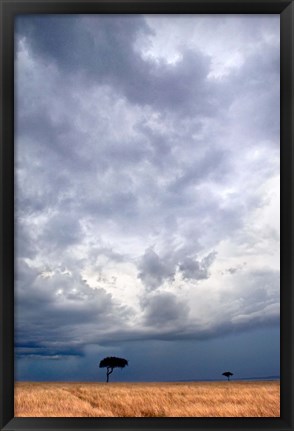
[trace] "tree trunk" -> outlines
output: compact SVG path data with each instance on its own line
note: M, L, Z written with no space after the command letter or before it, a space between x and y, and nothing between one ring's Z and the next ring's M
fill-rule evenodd
M113 372L113 368L107 367L107 377L106 381L108 384L109 380L109 375Z

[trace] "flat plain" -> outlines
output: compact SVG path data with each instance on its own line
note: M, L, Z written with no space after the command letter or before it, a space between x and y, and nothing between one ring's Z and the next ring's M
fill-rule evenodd
M21 417L280 417L280 381L261 381L255 382L233 381L224 381L222 382L152 383L101 383L35 382L15 382L15 417Z

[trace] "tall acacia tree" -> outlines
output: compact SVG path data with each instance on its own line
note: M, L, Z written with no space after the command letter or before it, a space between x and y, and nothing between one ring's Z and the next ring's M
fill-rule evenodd
M107 369L106 374L106 381L108 384L109 380L109 375L113 372L114 368L123 368L128 365L128 361L126 359L115 357L107 357L100 361L99 367L101 368L105 368Z
M225 376L228 378L228 382L229 381L231 376L233 376L233 373L232 373L228 371L221 374Z

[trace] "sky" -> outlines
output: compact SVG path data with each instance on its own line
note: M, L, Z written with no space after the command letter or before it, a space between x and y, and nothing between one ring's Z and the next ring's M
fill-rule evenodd
M236 378L279 375L280 260L280 122L280 62L279 15L18 15L15 29L15 379L32 381L105 381L105 370L99 368L100 360L108 356L124 357L130 365L111 374L111 381L159 381L222 378L222 372L230 370Z

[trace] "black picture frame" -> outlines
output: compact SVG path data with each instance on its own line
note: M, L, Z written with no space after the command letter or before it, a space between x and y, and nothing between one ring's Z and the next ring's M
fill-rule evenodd
M88 429L107 430L121 429L138 430L185 429L230 430L258 430L263 429L292 430L294 421L293 396L293 366L294 362L293 315L293 231L292 227L293 209L293 111L294 82L293 84L294 8L293 1L277 0L206 0L201 1L195 0L131 0L127 1L119 0L59 0L27 1L1 0L0 4L1 24L1 111L2 115L0 160L1 170L0 194L1 198L0 266L1 286L0 316L1 320L0 407L0 430L84 430ZM88 13L153 13L158 14L201 13L280 14L281 30L281 322L281 416L277 418L14 418L14 118L14 17L19 14L49 14L51 13L73 14Z

